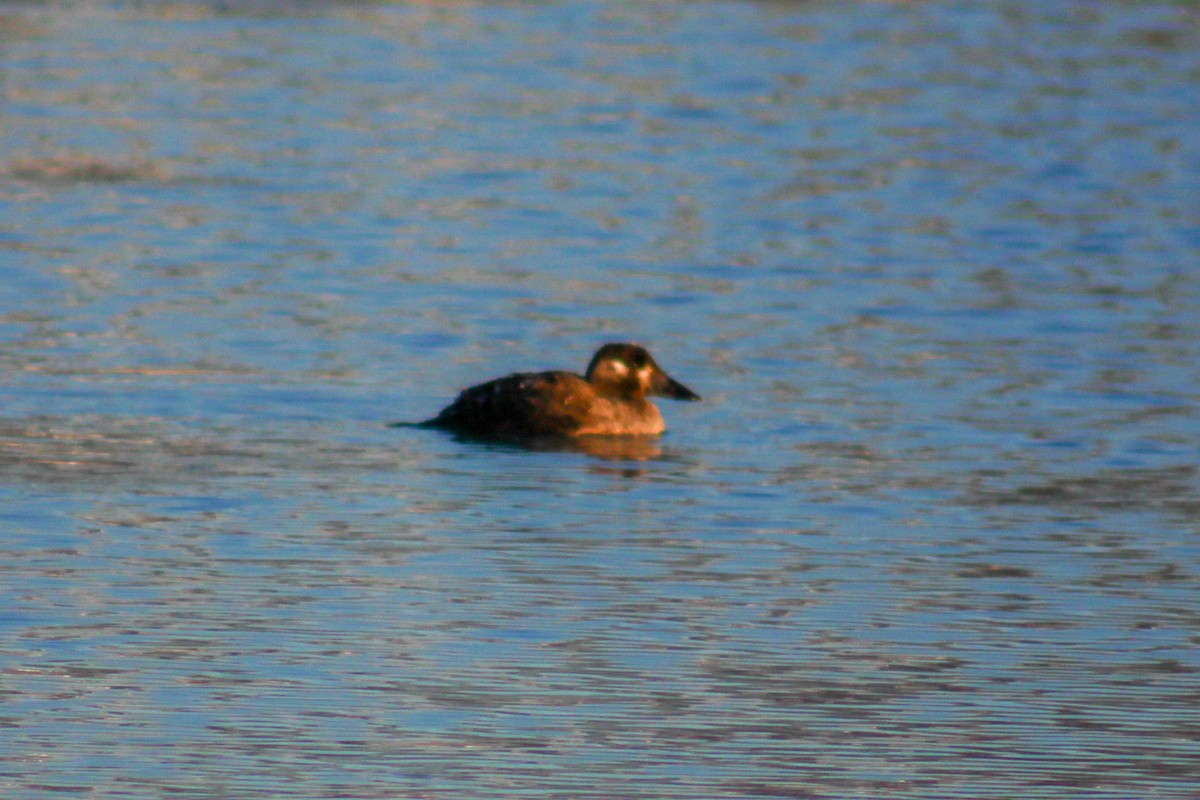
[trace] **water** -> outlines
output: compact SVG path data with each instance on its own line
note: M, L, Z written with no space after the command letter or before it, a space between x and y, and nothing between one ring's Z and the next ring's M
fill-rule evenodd
M535 4L0 4L0 20L0 790L3 797L798 798L1200 798L1200 424L1200 71L1200 19L1190 3L634 3L573 1ZM464 385L515 370L582 367L600 342L639 339L706 403L662 405L671 430L659 443L540 451L465 443L432 431L384 427L432 414Z

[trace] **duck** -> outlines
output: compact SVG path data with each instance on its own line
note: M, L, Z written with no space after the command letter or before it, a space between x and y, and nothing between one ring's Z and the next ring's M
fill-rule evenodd
M525 439L545 437L658 436L667 429L660 410L647 398L654 396L686 401L700 401L700 396L668 375L642 345L629 343L606 343L596 351L583 375L565 371L516 373L464 389L454 401L432 418L416 424L421 427L438 428L464 435L484 438Z

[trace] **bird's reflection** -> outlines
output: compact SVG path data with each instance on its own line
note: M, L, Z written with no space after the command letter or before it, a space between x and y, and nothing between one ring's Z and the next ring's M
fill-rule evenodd
M457 434L452 438L461 442L536 452L582 453L599 459L613 461L647 461L661 458L664 454L659 439L651 436L591 436L569 437L552 436L532 437L483 437Z

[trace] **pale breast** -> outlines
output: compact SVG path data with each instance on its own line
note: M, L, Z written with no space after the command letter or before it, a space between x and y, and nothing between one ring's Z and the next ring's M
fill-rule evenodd
M665 431L665 424L662 415L654 404L646 400L632 401L613 401L599 396L591 405L576 435L659 435Z

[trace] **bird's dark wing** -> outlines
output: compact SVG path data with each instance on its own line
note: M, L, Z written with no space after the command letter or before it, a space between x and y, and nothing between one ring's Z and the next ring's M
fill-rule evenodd
M515 373L514 374L466 389L448 406L435 417L421 424L481 436L516 436L571 435L582 425L591 399L592 388L580 377L568 372Z

